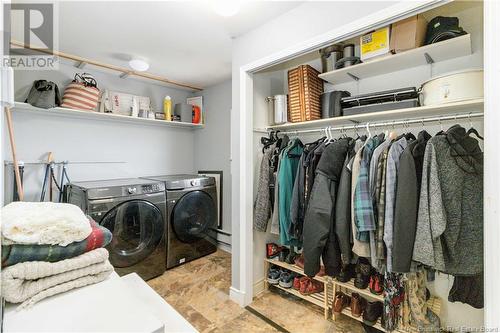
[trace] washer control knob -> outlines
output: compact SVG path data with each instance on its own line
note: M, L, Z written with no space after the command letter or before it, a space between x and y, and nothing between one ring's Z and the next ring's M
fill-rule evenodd
M191 186L197 186L198 184L196 180L191 180L190 184L191 182Z
M129 187L128 189L128 193L131 194L135 194L137 191L138 190L134 187Z

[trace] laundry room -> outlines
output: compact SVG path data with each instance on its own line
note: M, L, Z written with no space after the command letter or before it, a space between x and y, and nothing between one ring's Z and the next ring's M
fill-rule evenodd
M0 92L1 113L0 214L0 332L250 332L472 332L500 330L500 270L499 179L500 153L493 140L500 118L497 91L500 84L499 42L500 2L490 0L358 1L260 1L246 0L130 1L0 0L1 35Z

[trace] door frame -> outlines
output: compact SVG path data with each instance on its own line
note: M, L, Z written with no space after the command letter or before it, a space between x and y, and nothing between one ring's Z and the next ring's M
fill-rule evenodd
M250 304L253 298L253 190L253 124L253 73L263 69L325 46L363 33L450 2L450 0L427 1L418 2L401 2L382 10L294 46L240 67L239 72L239 130L238 142L239 154L239 201L233 199L233 208L238 211L240 227L239 235L233 235L240 238L233 246L239 245L238 249L240 261L240 267L233 267L233 270L239 270L239 290L231 288L231 297L243 306ZM492 182L500 169L500 150L495 151L494 143L485 140L485 174L485 212L484 216L485 224L484 232L485 238L485 291L485 327L500 327L500 316L494 316L500 312L500 285L495 277L500 276L500 266L497 262L500 251L500 223L500 212L499 208L489 209L489 207L500 207L500 196L495 189L500 188L500 176L497 181ZM500 73L500 69L494 58L500 51L495 32L500 30L500 22L493 17L500 11L499 3L487 0L484 5L485 21L484 26L485 46L485 92L488 96L485 100L485 135L492 138L496 128L496 124L500 123L500 115L493 110L500 110L500 103L493 93L495 87L500 87L500 77L492 73Z

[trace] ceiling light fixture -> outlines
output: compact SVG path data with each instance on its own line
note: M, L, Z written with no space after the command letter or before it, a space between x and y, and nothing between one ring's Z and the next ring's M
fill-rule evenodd
M135 71L142 72L148 70L149 66L149 64L144 60L135 58L129 61L129 66Z
M226 17L230 17L235 15L239 12L241 5L241 1L237 0L213 0L212 3L212 7L215 12L216 13L221 16Z

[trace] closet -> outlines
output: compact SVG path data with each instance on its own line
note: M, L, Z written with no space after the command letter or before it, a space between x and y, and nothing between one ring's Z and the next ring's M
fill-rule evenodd
M416 137L424 130L433 138L441 132L450 134L449 129L454 125L459 125L466 131L472 129L483 136L483 98L476 98L442 104L412 107L315 120L274 125L269 122L272 109L268 97L277 95L288 94L288 71L300 65L308 65L321 72L322 68L320 54L317 49L292 59L261 70L253 75L253 136L252 140L253 154L253 200L258 196L261 163L264 151L261 138L278 131L278 137L287 137L291 140L298 140L305 145L324 137L333 141L348 137L355 138L362 136L372 137L384 133L386 138L391 131L399 138L410 133ZM324 91L348 91L352 96L407 87L419 87L428 80L447 73L469 69L481 69L483 65L483 2L451 2L419 13L428 21L437 16L458 17L461 26L467 34L437 43L424 46L404 52L321 74ZM278 234L270 232L272 222L268 222L266 232L253 230L253 279L254 289L280 289L301 298L322 309L326 318L333 320L344 314L362 322L362 317L355 317L347 306L341 313L334 313L333 306L337 292L341 291L348 295L357 293L368 300L384 302L387 293L375 295L368 289L356 288L353 281L341 282L327 275L315 278L323 291L305 295L294 289L280 286L271 287L268 282L268 271L273 267L280 267L301 276L305 275L303 269L294 264L281 261L277 258L266 258L266 243L283 244ZM428 308L439 317L441 327L482 327L484 311L463 303L447 301L455 278L451 275L446 274L437 266L434 280L425 283L431 297L426 297ZM336 44L354 44L358 55L360 33L354 33L346 39ZM373 326L384 331L403 331L401 324L391 327L379 321ZM483 151L483 141L475 134L469 135L476 140L479 148ZM413 248L424 246L417 241ZM295 250L302 251L302 246L296 246ZM482 174L477 178L482 182ZM396 251L392 256L400 255ZM471 254L478 253L471 249Z

